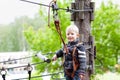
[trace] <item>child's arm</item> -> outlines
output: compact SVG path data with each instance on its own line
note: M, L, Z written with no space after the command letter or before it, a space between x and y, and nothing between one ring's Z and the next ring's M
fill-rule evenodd
M85 49L83 45L81 45L77 47L78 53L79 65L79 73L82 78L82 75L85 75L86 67L86 54Z
M63 57L63 53L64 53L62 49L58 50L55 54L52 59L54 61L58 59L56 58Z

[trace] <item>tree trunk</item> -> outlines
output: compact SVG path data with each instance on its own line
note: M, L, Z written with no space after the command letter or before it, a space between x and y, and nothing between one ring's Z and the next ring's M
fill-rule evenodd
M83 42L86 49L87 59L87 70L85 78L85 80L90 80L90 76L94 71L94 60L95 56L94 53L95 55L94 51L95 53L94 48L94 40L92 36L91 35L91 20L92 22L94 15L93 17L94 4L95 3L91 2L91 0L76 0L74 1L76 2L71 4L72 9L79 10L81 11L77 12L79 11L75 12L74 11L71 15L71 21L75 21L74 22L77 26L79 29L80 37L80 41L81 41Z

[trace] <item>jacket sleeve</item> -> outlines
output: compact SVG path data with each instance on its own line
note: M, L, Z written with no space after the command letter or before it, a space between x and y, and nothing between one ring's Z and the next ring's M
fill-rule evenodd
M57 58L62 57L63 57L63 53L64 53L62 49L61 49L56 52Z
M86 54L85 49L83 45L81 45L77 47L78 55L79 67L79 73L84 75L86 71Z

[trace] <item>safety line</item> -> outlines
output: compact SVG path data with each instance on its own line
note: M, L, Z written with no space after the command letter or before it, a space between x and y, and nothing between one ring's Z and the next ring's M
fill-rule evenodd
M28 65L29 64L25 65L13 67L9 67L4 69L6 69L17 68L23 67L27 67ZM43 63L45 63L44 60L43 62L39 62L30 64L31 65L35 65ZM1 68L0 70L2 70Z
M81 10L69 9L69 7L66 8L68 9L64 8L57 8L57 10L66 10L68 12L83 12L88 11L92 12L94 10L87 8L89 9ZM26 0L20 0L22 1L30 3L39 5L48 7L52 7L52 6L39 3Z
M25 59L33 57L36 57L36 55L32 56L26 57L14 59L5 61L1 61L0 63L3 63L13 61Z
M64 72L58 72L58 73L46 74L46 75L34 76L30 78L35 78L48 76L53 75L51 76L56 75ZM19 80L24 79L29 79L27 78L19 78L18 80L21 79ZM17 80L18 79L11 79L13 80Z

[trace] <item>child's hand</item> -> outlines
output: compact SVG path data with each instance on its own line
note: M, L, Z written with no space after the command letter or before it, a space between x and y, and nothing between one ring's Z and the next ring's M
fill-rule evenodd
M84 75L80 74L80 79L83 80L84 80Z
M52 61L58 60L57 59L57 55L55 55L52 57Z

